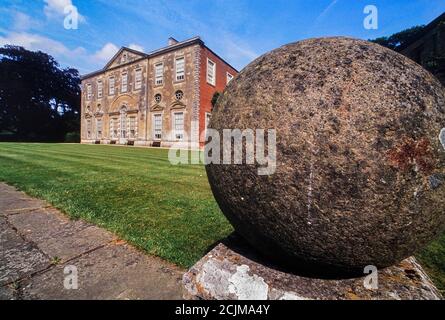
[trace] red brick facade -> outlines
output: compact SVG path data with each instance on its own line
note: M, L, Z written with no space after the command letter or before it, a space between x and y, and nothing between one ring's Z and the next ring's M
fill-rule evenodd
M205 46L201 47L201 59L200 82L200 114L199 118L200 136L200 145L203 146L205 142L206 116L206 113L211 113L212 107L211 101L215 92L219 92L222 93L226 87L227 83L227 73L231 74L234 78L239 72L233 68L227 63ZM216 64L216 81L215 85L209 84L207 81L207 68L208 58Z

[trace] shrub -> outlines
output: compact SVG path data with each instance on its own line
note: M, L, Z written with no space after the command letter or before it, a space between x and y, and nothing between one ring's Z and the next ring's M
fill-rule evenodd
M80 143L80 136L79 132L68 132L65 136L65 142L68 143Z

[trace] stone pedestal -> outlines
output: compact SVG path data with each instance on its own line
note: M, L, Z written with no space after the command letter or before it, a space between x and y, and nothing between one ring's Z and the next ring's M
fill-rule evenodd
M366 275L361 278L341 279L334 280L311 278L279 270L254 253L243 241L236 237L231 237L226 241L219 244L204 257L184 275L183 282L186 290L185 299L250 300L438 300L442 299L440 294L414 257L405 260L396 266L378 271L378 289L373 290L365 288L364 282Z

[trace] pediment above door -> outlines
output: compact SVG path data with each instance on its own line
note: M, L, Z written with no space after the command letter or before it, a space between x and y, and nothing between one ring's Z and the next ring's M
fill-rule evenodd
M104 70L116 67L120 65L126 64L131 62L148 56L145 53L134 50L129 48L123 47L113 56L113 57L107 64L104 68Z
M165 110L163 109L165 108L159 105L160 104L157 104L153 105L150 109L151 112L157 112Z

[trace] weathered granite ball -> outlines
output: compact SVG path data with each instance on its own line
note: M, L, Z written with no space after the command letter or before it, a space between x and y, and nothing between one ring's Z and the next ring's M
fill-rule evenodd
M339 37L306 40L281 47L257 59L242 71L229 85L215 106L210 126L222 134L222 129L275 129L277 136L277 167L274 175L262 176L258 174L258 165L223 165L211 164L206 166L211 188L220 207L239 234L263 254L293 266L315 268L325 272L332 270L363 272L364 267L370 265L381 267L389 266L415 253L444 231L445 220L445 93L441 84L428 72L411 60L386 48L365 41Z

